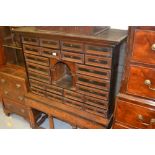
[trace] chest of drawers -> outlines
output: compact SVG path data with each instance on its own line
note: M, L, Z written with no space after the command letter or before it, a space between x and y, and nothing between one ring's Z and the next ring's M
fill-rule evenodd
M129 32L128 49L128 53L126 66L123 79L122 82L122 87L120 93L117 98L117 101L115 111L114 128L155 128L155 78L154 80L155 72L155 28L153 27L130 27Z
M97 33L92 31L96 27L91 27L90 32L91 33L83 34L80 27L72 28L62 27L63 32L58 29L57 32L55 27L50 27L50 30L41 30L35 27L26 27L22 28L16 29L15 33L20 34L22 38L23 50L25 58L27 73L29 81L30 91L26 96L26 104L32 112L30 114L32 127L35 127L35 124L32 113L34 109L47 113L50 117L55 117L70 123L78 127L85 128L108 128L113 115L114 99L115 87L117 72L119 53L120 47L126 38L126 31L107 29L107 28ZM70 31L76 30L76 33ZM77 31L80 30L80 35Z

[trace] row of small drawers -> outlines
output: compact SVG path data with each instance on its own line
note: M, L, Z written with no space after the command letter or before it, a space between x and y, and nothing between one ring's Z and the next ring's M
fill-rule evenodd
M99 45L86 45L82 43L70 41L61 41L48 39L44 39L40 38L40 39L37 38L25 37L23 35L22 40L23 44L33 45L38 46L50 48L55 49L61 49L63 52L63 50L68 51L73 51L77 53L82 53L86 52L84 53L99 55L108 57L112 57L112 48L108 47L104 47Z
M79 90L78 92L65 89L52 85L45 85L45 84L34 80L30 80L31 90L34 93L42 96L46 96L46 97L51 99L60 101L71 106L73 106L77 108L84 109L93 113L93 112L99 115L103 115L103 113L105 118L107 114L108 105L108 101L103 101L105 100L95 98L90 96L87 96L87 94L83 92L84 93L79 93Z
M27 90L26 86L25 81L21 80L11 77L1 74L0 75L0 84L2 96L7 98L12 99L18 102L23 103L24 101L24 96L27 91Z
M24 52L27 57L29 56L28 54L36 55L41 56L43 56L49 58L55 58L59 60L61 59L64 60L72 62L84 64L84 63L88 65L97 66L105 68L111 68L111 58L107 57L104 57L100 54L94 55L78 53L75 53L75 51L64 51L64 50L60 52L60 50L51 49L40 47L27 45L23 45ZM42 59L45 64L46 66L45 60L46 59Z

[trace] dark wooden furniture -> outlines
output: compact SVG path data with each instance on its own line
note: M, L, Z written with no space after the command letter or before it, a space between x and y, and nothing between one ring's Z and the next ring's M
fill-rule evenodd
M120 128L155 128L155 72L155 27L130 27L129 30L128 46L127 51L128 54L126 60L126 65L121 88L120 93L117 98L115 110L115 115L114 119L113 128L117 129Z
M40 111L48 115L50 123L50 127L54 129L53 120L53 116L69 123L76 127L85 128L109 128L111 124L110 124L113 115L115 86L117 73L118 62L120 46L126 38L126 31L121 30L109 29L109 27L22 27L14 30L16 35L21 35L24 55L25 57L27 73L30 87L30 91L25 98L25 103L29 109L30 123L33 128L39 128L34 118L34 111Z

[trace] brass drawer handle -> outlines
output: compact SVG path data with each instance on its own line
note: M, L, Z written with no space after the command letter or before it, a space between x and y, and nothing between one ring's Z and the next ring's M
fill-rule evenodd
M5 83L7 81L5 79L1 79L1 83Z
M155 88L152 88L151 85L152 84L150 80L148 80L148 79L144 81L144 84L148 86L150 90L151 90L155 91Z
M155 50L155 44L153 44L151 48L154 52Z
M24 98L23 96L19 96L18 98L21 102L22 100L23 102Z
M21 88L21 85L20 84L16 84L16 88Z
M150 124L155 124L155 118L153 118L150 120Z
M8 95L8 91L4 91L4 94L7 95Z

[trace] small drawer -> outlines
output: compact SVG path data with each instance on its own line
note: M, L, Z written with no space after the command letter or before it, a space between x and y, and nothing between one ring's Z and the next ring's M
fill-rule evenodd
M39 39L37 38L35 38L27 36L22 36L22 43L26 44L35 45L39 45Z
M79 52L83 53L83 44L82 43L70 42L65 41L61 43L62 47L62 50L76 52L80 53Z
M20 104L18 104L15 102L11 100L4 98L3 97L4 107L4 108L8 110L12 113L15 113L25 118L28 118L28 112L25 106Z
M45 85L45 87L46 91L60 95L63 95L63 89L59 87L51 85Z
M40 55L40 48L35 46L27 45L23 45L23 47L24 53L36 55Z
M77 73L83 74L86 75L95 77L100 78L102 78L110 80L111 75L111 71L106 69L94 67L85 65L82 65L78 64L77 67Z
M51 78L48 76L43 75L33 72L29 71L28 74L30 79L38 80L39 81L44 82L48 84L51 84Z
M40 39L40 46L45 47L56 49L60 49L60 45L58 40L44 39Z
M109 90L110 86L110 83L107 81L106 80L93 77L91 77L83 75L78 74L77 77L77 83L79 84L88 86L96 88L105 90Z
M90 113L101 116L102 117L107 118L108 114L107 116L107 110L95 107L90 105L84 104L84 110Z
M47 48L41 48L41 55L49 58L53 58L60 59L60 50L51 49Z
M45 91L34 87L29 88L31 89L31 92L40 96L45 96Z
M76 101L66 98L64 98L64 104L66 104L66 105L74 107L74 108L83 109L83 106L84 104L80 102Z
M3 90L7 88L9 88L10 82L9 83L10 79L9 81L7 77L2 75L1 73L0 75L0 89Z
M128 80L127 92L130 94L132 94L142 97L150 98L155 99L155 69L151 68L149 68L138 66L130 66L130 68L129 72L130 72Z
M26 64L27 66L28 71L29 71L41 74L49 76L50 74L50 72L49 67L43 66L40 65L27 62Z
M49 92L46 92L46 97L50 99L55 100L59 102L62 102L63 101L63 97Z
M68 90L65 89L64 92L64 97L75 100L81 102L85 101L84 100L84 95L80 94L79 93Z
M133 127L134 128L151 128L154 123L155 125L155 109L153 109L146 107L142 106L139 104L135 104L131 102L124 101L120 99L117 100L116 114L115 112L116 121L121 122L125 124Z
M85 104L95 107L100 108L106 110L108 109L108 101L103 100L88 96L85 96Z
M62 52L62 59L68 61L79 63L84 63L84 54L76 53L69 52L63 51Z
M98 56L94 56L86 54L85 58L85 62L88 66L89 65L100 67L107 68L111 68L111 58L102 57Z
M37 64L45 66L49 66L49 60L50 59L46 58L43 57L30 54L28 54L24 53L26 62L34 63Z
M140 30L135 30L135 32L133 46L132 58L137 61L142 62L148 64L155 64L155 33L154 31Z
M90 96L101 99L106 100L108 100L109 96L109 92L104 91L97 89L88 87L81 85L77 85L77 91L81 93L82 94Z
M87 54L99 55L100 56L112 57L112 48L100 46L92 45L86 45L85 48Z
M40 89L45 90L45 83L40 82L35 80L30 79L29 82L31 87L37 88Z

